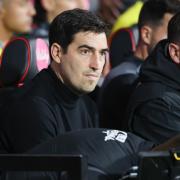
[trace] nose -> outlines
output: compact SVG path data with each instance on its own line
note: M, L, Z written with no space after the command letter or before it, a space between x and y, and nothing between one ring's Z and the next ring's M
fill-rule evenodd
M101 63L100 55L97 53L96 53L91 57L90 64L90 68L94 70L99 70L101 67L102 61Z
M29 4L29 13L31 16L35 16L36 14L36 10L35 10L33 1L29 1L28 6Z

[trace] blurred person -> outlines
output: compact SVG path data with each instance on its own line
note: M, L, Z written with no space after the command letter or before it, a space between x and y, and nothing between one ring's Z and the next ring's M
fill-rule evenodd
M143 3L141 1L131 0L125 0L127 1L119 0L114 0L108 1L104 0L100 0L97 4L98 7L96 11L97 15L101 17L109 26L108 36L109 46L111 49L110 42L114 33L111 33L113 26L114 28L114 23L116 22L118 17L122 17L122 21L120 22L120 26L119 25L119 20L118 23L118 27L123 26L129 26L133 23L135 22L138 17L138 15L139 11L142 6ZM111 50L110 53L110 59L106 64L106 66L103 72L103 73L102 82L106 76L110 71L112 67L112 63L110 62L111 58ZM125 47L125 51L127 51L126 49ZM93 5L93 0L92 3Z
M110 0L112 1L106 0L100 0L98 6L100 7L97 10L97 14L101 17L102 17L105 22L109 24L110 27L112 27L119 16L121 14L129 7L136 2L134 1L136 0L125 0L127 1L119 0Z
M155 45L161 40L167 38L167 28L169 20L173 17L173 15L179 11L180 7L180 0L152 0L145 2L141 10L138 23L140 38L137 46L135 52L126 57L122 60L123 62L111 70L109 74L106 77L101 88L100 93L100 98L99 102L101 119L101 125L102 127L119 129L124 130L128 130L128 123L125 116L126 109L129 98L133 90L136 86L138 81L140 67L144 61L152 51ZM108 95L111 94L111 96Z
M108 38L108 42L110 51L110 69L111 69L120 64L124 58L125 57L136 50L136 47L138 43L139 35L137 23L138 23L139 15L140 12L142 7L145 0L137 0L131 5L121 14L119 15L112 28L110 34Z
M36 16L34 18L34 22L36 27L34 33L33 31L33 35L38 36L42 36L47 37L48 35L48 33L49 25L56 16L64 11L76 8L87 9L89 8L89 0L73 0L69 1L65 0L37 0L33 3L35 3L35 7L37 12Z
M126 58L130 53L134 52L134 54L137 54L137 52L142 54L141 50L135 48L137 48L143 44L144 48L144 53L145 53L141 59L144 59L159 40L166 37L167 26L168 22L172 15L179 11L179 6L180 2L177 0L149 0L149 4L153 4L154 1L155 5L147 5L141 9L141 14L139 18L138 17L138 22L137 27L135 26L130 27L129 29L124 29L129 32L129 34L131 41L132 46L137 46L135 47L130 47L133 49L129 50L128 47L129 47L125 41L125 39L120 40L118 36L118 31L113 34L110 40L111 41L110 48L110 63L112 68L116 67L118 65L126 60ZM144 42L144 44L142 40L147 36L142 37L142 33L145 33L146 31L149 36L148 35L149 42ZM121 52L121 48L122 46L122 51L126 51L123 53ZM128 50L124 49L126 46ZM121 34L121 32L119 29L119 33ZM152 14L153 10L155 12ZM112 46L113 42L115 44ZM160 8L161 6L161 10L159 10ZM116 37L118 37L117 39L116 41ZM141 56L143 55L139 55L137 56ZM136 2L139 3L141 2Z
M49 46L51 61L49 68L41 71L32 81L28 82L23 86L15 91L11 94L12 100L5 101L1 110L2 114L0 137L0 141L4 146L5 151L13 153L23 152L33 147L34 146L65 132L80 129L98 127L98 114L96 105L86 94L93 91L101 75L106 59L108 51L106 32L107 27L105 23L92 13L85 10L75 9L71 10L65 11L57 16L50 24L49 37Z
M112 34L118 30L122 28L127 28L132 26L138 23L139 14L144 2L144 1L148 1L146 0L137 0L135 1L127 7L127 8L124 12L120 14L114 23L112 28L112 32L111 32Z
M3 48L6 44L12 37L15 33L26 33L31 31L32 29L33 16L37 13L36 12L31 1L32 0L0 0L0 53L1 53Z
M77 0L78 5L80 9L82 9L89 10L91 5L91 0Z
M130 100L127 113L129 124L130 130L136 134L148 140L158 143L164 142L166 140L179 133L180 131L180 82L179 78L180 74L180 11L171 19L168 25L168 35L167 39L160 41L143 64L140 71L140 83L133 94Z
M64 11L76 8L85 9L87 9L88 10L90 5L89 2L89 0L75 0L69 1L63 0L59 1L61 0L42 0L40 1L42 6L46 12L46 16L48 23L52 23L51 22L54 18L57 15Z

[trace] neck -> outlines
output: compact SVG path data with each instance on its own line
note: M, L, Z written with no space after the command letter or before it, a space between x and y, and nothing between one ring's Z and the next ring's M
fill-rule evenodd
M47 22L50 24L53 20L55 16L54 15L52 12L49 12L47 15Z
M54 61L50 63L52 64L50 66L53 71L61 83L65 85L63 86L67 86L65 87L67 88L71 91L70 92L77 96L81 96L82 94L82 92L79 92L72 88L66 84L61 76L61 74L60 74L58 69L56 68L58 68L55 62Z
M138 57L140 59L145 60L147 58L148 54L148 50L146 45L140 42L139 41L139 45L138 43L135 53L134 51L134 56Z
M50 65L52 70L53 70L59 80L64 84L64 82L60 74L58 69L56 68L58 68L55 62L54 61L50 63L52 64Z

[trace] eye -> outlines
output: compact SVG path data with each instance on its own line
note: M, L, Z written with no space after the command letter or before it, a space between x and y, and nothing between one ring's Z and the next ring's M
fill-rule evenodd
M106 58L104 59L108 58L109 52L107 51L103 51L99 54L101 54L101 57Z
M101 56L106 56L107 54L107 52L106 51L102 51L101 54Z
M80 52L82 55L88 55L92 52L88 49L81 49Z

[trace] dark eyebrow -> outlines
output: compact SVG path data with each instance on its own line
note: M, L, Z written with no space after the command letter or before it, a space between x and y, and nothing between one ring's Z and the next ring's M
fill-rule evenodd
M95 48L87 45L82 45L78 47L78 49L83 48L92 49L90 50L95 50Z
M90 50L95 50L95 48L87 45L82 45L78 47L78 49L83 48L92 49ZM103 49L102 48L101 52L109 52L109 49L107 48Z
M108 54L109 50L107 47L106 49L102 49L101 52L107 52Z

